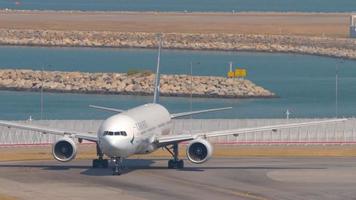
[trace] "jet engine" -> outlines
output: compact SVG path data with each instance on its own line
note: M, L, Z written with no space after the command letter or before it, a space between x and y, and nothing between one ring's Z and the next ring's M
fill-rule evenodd
M65 138L60 139L54 143L53 147L52 148L52 153L55 159L61 162L66 162L70 161L75 158L75 157L77 153L77 147L75 143L72 139L64 137Z
M188 160L192 162L192 163L199 164L206 162L212 155L213 149L212 145L206 140L202 139L198 139L191 141L188 145L186 152Z

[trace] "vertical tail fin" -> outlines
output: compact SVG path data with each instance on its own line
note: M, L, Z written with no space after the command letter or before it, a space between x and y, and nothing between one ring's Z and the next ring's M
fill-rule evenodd
M159 45L158 49L157 66L156 70L155 81L154 96L153 103L157 103L159 102L160 86L160 58L161 50L162 40L160 36L159 37Z

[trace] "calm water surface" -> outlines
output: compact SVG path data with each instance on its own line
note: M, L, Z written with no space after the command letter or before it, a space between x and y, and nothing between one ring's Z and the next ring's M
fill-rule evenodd
M162 54L162 73L190 74L190 62L193 62L193 74L200 75L210 75L225 76L228 69L228 62L232 61L234 65L243 67L248 70L248 78L258 84L278 94L281 98L271 99L207 99L201 98L193 99L193 109L203 109L217 107L232 106L234 110L218 113L201 115L196 117L203 118L278 118L285 117L285 111L289 108L292 117L335 117L335 79L336 65L339 69L339 104L338 108L339 116L356 116L356 61L344 61L332 58L305 55L238 52L192 51L164 50ZM51 70L97 72L125 72L129 69L135 68L155 70L157 50L129 49L67 48L16 47L1 46L0 51L0 68L44 69ZM87 108L88 104L96 104L126 109L144 103L152 101L152 97L147 97L116 95L55 94L45 93L44 115L46 119L101 119L111 114ZM40 118L40 94L33 92L18 92L0 91L0 119L26 119L30 115L34 118ZM160 100L172 112L188 111L190 107L190 98L178 98L164 97Z

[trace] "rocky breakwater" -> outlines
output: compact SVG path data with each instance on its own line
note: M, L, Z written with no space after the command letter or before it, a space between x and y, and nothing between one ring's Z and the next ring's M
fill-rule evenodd
M151 95L153 92L154 74L148 73L137 73L129 75L125 73L94 73L72 72L46 71L18 70L0 70L0 89L7 90L39 91L43 85L44 91L57 92L80 93L120 94L137 95ZM228 79L228 78L212 76L192 76L184 75L161 75L161 96L190 96L191 94L195 97L235 98L266 98L275 97L275 94L247 80Z
M344 38L312 37L302 36L276 35L229 34L201 34L179 33L164 33L162 35L164 42L164 48L179 49L208 50L250 51L285 52L337 57L351 59L356 59L356 40ZM13 45L61 46L96 47L123 47L146 48L157 48L157 33L131 32L90 31L68 31L46 30L20 30L0 29L0 44Z

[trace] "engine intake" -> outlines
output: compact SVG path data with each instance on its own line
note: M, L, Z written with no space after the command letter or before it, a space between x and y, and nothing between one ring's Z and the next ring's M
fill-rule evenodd
M188 145L186 152L188 160L192 162L192 163L199 164L206 162L212 155L213 149L212 145L206 140L202 139L198 139L190 142Z
M55 159L61 162L66 162L70 161L75 158L75 157L77 153L77 147L75 143L72 139L68 138L63 138L59 140L53 145L52 152L52 153Z

